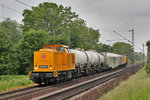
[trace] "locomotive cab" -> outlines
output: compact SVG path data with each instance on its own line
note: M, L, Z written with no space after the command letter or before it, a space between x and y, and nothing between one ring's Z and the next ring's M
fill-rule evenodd
M43 48L38 51L35 51L34 54L34 69L30 74L30 79L34 81L36 83L41 83L46 81L50 81L47 79L56 78L60 76L68 71L76 69L75 68L75 56L73 52L72 54L69 50L68 46L62 45L44 45Z

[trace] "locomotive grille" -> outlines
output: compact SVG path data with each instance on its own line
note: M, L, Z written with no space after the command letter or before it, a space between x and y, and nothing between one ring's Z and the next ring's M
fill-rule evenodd
M48 68L48 65L40 65L39 68Z

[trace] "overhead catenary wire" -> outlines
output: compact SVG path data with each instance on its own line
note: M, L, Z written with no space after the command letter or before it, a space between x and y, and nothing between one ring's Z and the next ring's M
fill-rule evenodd
M142 51L144 50L142 49L136 45L135 46L135 47Z
M14 0L17 2L26 6L31 7L33 7L21 1L18 0Z
M115 41L126 40L124 39L115 39L111 40L106 40L109 42Z
M123 36L119 33L115 31L112 31L117 34L129 42L132 43L132 41L131 41L125 37ZM144 50L142 49L136 45L135 46L135 47L142 51Z
M123 36L119 33L115 31L112 31L117 34L124 39L131 43L133 43L131 41Z
M10 7L4 5L0 3L0 6L4 7L8 9L22 14L21 12L17 10Z

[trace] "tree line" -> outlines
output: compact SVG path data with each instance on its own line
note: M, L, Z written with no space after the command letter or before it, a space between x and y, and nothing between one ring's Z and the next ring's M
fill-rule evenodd
M62 44L67 45L71 48L82 48L86 50L91 50L89 49L95 50L98 52L112 52L120 54L125 55L130 59L131 54L132 52L132 48L130 44L122 42L118 42L111 46L101 43L99 43L100 33L98 29L92 29L94 28L86 26L86 21L78 17L80 16L76 14L77 13L71 11L71 7L65 7L61 5L57 5L56 3L51 3L45 2L40 4L36 7L32 7L32 9L31 10L25 9L22 14L24 18L22 19L23 24L20 24L16 21L12 20L9 18L5 19L4 21L0 22L0 57L0 75L13 74L27 74L33 67L33 52L39 50L43 45L52 44Z

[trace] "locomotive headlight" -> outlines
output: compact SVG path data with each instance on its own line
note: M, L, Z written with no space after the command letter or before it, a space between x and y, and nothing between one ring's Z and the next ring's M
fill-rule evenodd
M52 67L50 67L50 70L52 70Z
M35 67L35 71L36 70L39 68Z

